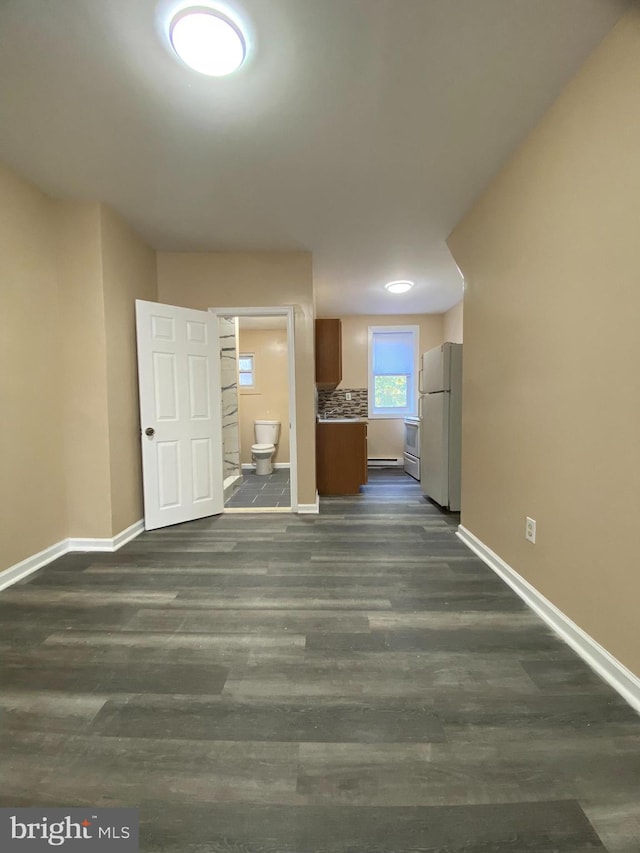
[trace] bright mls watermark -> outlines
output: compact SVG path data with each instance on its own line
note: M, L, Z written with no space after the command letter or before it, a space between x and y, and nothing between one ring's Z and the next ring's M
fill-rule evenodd
M43 851L60 850L71 853L138 853L138 835L139 825L138 810L134 808L69 808L0 808L0 852L5 853L39 853Z

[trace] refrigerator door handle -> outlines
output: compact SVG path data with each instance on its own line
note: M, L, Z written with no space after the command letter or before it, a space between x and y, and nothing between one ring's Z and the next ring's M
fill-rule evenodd
M421 396L424 392L422 385L422 379L423 371L422 367L421 367L418 372L418 391Z
M418 399L418 417L421 422L422 420L422 408L423 398L422 394L421 394Z

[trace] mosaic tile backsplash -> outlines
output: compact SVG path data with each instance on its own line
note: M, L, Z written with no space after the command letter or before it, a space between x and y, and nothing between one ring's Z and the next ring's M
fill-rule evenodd
M351 417L368 418L368 389L341 388L333 390L318 390L318 415L330 414L337 417ZM345 396L348 391L351 395L351 400L346 400Z

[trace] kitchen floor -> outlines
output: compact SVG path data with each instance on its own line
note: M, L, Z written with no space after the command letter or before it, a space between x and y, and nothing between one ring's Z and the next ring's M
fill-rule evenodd
M140 850L149 853L554 853L638 853L640 846L640 718L565 645L454 535L458 520L425 501L416 482L397 470L373 471L361 496L323 499L318 517L277 514L225 515L143 534L116 553L70 554L0 594L0 753L0 806L134 806L140 808Z
M290 469L274 469L270 475L257 475L254 470L243 471L242 481L230 496L225 503L225 508L278 508L291 506L290 487Z

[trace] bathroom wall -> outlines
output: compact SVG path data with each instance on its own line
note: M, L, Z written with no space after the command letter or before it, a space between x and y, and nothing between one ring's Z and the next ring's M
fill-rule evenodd
M239 329L239 353L254 353L255 385L252 389L240 389L239 395L240 447L240 461L244 464L251 463L251 447L254 442L254 420L259 419L272 419L281 421L281 429L279 443L273 458L274 463L290 463L289 438L289 395L287 329L259 330Z
M241 472L239 446L239 430L237 368L237 319L219 317L219 334L221 361L221 371L223 458L223 473L225 484L232 482Z

